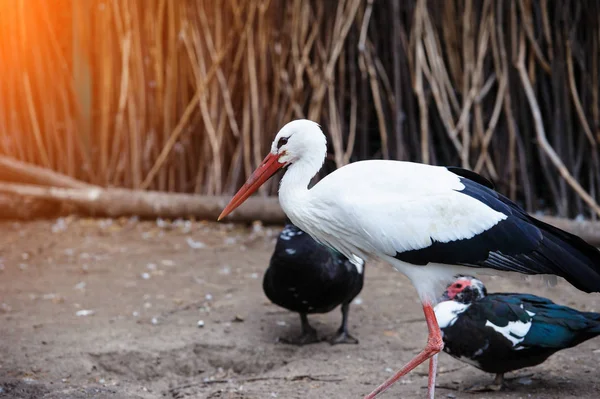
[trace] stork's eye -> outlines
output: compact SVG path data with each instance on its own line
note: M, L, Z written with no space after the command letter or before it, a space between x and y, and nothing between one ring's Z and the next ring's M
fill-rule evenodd
M288 138L287 137L284 137L280 138L277 144L277 148L280 149L283 145L287 144L288 140Z

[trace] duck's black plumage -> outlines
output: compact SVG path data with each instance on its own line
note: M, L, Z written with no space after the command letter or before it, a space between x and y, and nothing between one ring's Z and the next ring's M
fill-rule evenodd
M320 244L293 224L288 223L279 236L268 268L265 273L263 281L263 289L267 297L274 303L284 308L300 314L302 325L302 334L297 340L287 340L288 342L300 344L318 341L316 332L308 323L307 314L326 313L341 305L342 315L342 323L337 335L330 340L331 343L358 342L347 332L347 320L349 305L362 289L364 277L364 262L357 258L352 262L342 255Z
M445 352L484 371L497 374L496 383L502 385L503 373L540 364L557 351L575 346L600 334L600 313L582 312L565 306L557 305L548 299L529 294L509 293L496 293L488 295L482 282L470 276L461 276L444 292L443 301L438 304L435 309L443 335Z
M519 206L506 197L495 191L492 183L475 173L464 169L448 167L450 171L459 176L464 188L459 192L475 199L507 217L490 228L474 236L470 232L466 232L467 238L446 242L433 242L429 247L397 253L395 257L400 260L417 265L436 263L461 265L479 268L485 268L529 274L550 274L563 277L580 290L587 292L600 292L600 251L580 238L536 219L529 215Z

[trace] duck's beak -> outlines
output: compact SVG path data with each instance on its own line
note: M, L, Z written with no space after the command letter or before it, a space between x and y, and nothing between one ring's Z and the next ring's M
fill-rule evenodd
M286 165L279 162L280 155L269 153L255 171L251 175L242 187L241 187L221 213L218 218L219 221L228 215L239 206L262 185L280 169Z

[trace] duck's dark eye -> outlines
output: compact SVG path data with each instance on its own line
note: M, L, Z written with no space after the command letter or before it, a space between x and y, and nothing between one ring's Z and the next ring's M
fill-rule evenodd
M455 287L459 289L462 288L462 284L458 283L454 286L457 286Z
M280 138L277 144L277 145L278 150L280 148L288 142L288 138L287 137L283 137L281 138Z

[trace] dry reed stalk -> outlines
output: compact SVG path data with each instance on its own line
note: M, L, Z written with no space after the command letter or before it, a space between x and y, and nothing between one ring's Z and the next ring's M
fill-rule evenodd
M369 80L374 103L381 140L382 154L383 159L389 159L389 147L387 135L387 130L385 121L386 117L385 118L379 87L376 69L374 65L371 46L367 46L365 53L366 68L369 76Z
M433 25L425 7L425 2L423 2L421 8L420 15L423 21L422 26L424 33L423 41L427 56L428 65L424 57L421 58L421 68L430 86L436 106L443 122L446 127L449 137L457 152L463 154L463 145L458 138L458 132L465 122L472 100L467 101L468 109L464 107L457 125L454 123L452 94L451 96L448 89L452 87L448 82L449 78L444 64L441 50L438 41L435 36ZM418 41L421 35L416 35ZM421 123L427 123L426 119ZM421 140L425 140L422 136Z
M517 67L524 87L535 122L536 131L539 144L558 170L561 175L569 184L594 211L596 214L600 215L600 206L594 200L571 175L548 141L545 132L539 107L528 76L525 65L525 43L522 35L522 38L519 44L519 54L517 63Z
M530 11L532 5L531 0L518 0L517 5L518 3L521 12L521 16L524 22L522 25L529 41L529 44L533 50L533 52L538 61L540 65L547 73L551 73L551 68L549 62L545 58L540 48L533 32L533 19Z
M425 13L425 1L419 1L417 5L415 12L416 27L415 36L418 40L416 44L416 70L415 89L418 99L420 115L421 145L421 159L423 163L429 163L429 155L430 157L429 144L428 115L428 109L423 86L423 78L425 67L425 52L423 48L423 45L420 39L422 35L423 25L423 19L422 14ZM435 94L437 91L433 90Z
M23 77L23 83L25 91L25 98L27 102L31 126L34 136L37 147L38 154L41 158L41 162L44 167L51 168L50 163L43 140L33 100L32 95L31 87L29 77L26 72Z

